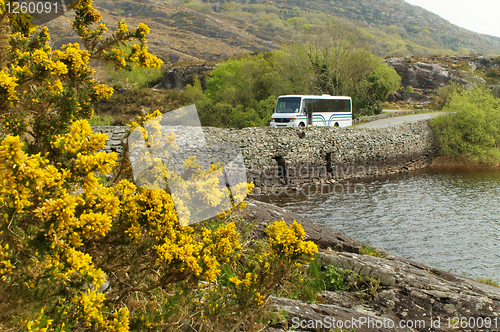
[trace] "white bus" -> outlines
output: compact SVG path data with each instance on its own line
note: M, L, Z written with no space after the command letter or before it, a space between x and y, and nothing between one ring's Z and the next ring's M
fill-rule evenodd
M321 126L346 127L352 125L352 101L350 97L342 96L336 96L324 95L320 96L308 95L286 95L278 97L277 104L271 119L270 125L274 127L282 127Z

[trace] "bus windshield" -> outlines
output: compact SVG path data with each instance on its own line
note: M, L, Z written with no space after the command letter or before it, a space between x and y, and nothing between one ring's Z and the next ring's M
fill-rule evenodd
M276 109L276 113L297 113L299 112L301 99L300 97L281 97L283 98L279 98L277 104Z

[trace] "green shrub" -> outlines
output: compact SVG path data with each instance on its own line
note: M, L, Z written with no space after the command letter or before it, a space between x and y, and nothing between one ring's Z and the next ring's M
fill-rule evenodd
M325 276L317 259L315 259L308 265L307 269L301 271L301 273L296 275L291 286L287 289L282 291L277 295L292 299L297 299L310 302L315 303L319 292L324 291L325 289L325 282L324 280Z
M433 108L436 110L442 110L444 106L448 103L452 95L455 93L463 90L463 87L456 83L452 82L452 83L446 85L439 88L438 87L437 93L437 97L435 98Z
M113 119L110 115L102 115L104 116L95 115L93 118L88 121L91 126L111 126Z
M480 278L476 280L482 283L490 285L499 287L499 284L494 280L487 278Z
M381 257L383 258L387 256L376 249L370 246L371 245L364 244L360 249L360 254L365 255L369 255L377 257Z
M340 291L359 292L364 297L371 298L375 297L381 288L381 284L379 279L374 278L361 275L351 270L345 269L330 265L326 265L324 273L325 276L324 281L327 290L334 291Z
M443 107L443 111L449 112L449 114L437 117L432 120L432 124L441 155L455 157L463 157L470 160L485 163L498 163L500 160L500 151L498 147L500 143L500 99L494 97L490 91L486 89L477 87L470 91L459 91L452 94L448 103Z

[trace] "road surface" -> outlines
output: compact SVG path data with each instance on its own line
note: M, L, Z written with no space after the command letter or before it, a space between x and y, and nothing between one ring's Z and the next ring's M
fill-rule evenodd
M446 113L442 112L433 112L431 113L425 113L395 117L378 120L355 126L355 128L373 128L371 129L380 128L384 128L399 125L405 123L410 123L417 122L430 119L436 116L442 115Z

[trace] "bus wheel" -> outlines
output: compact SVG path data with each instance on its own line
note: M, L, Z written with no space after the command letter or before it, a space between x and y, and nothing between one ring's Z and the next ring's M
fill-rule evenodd
M334 125L334 127L339 127L339 123L337 121Z
M304 127L306 125L302 122L300 122L298 126L300 127Z

